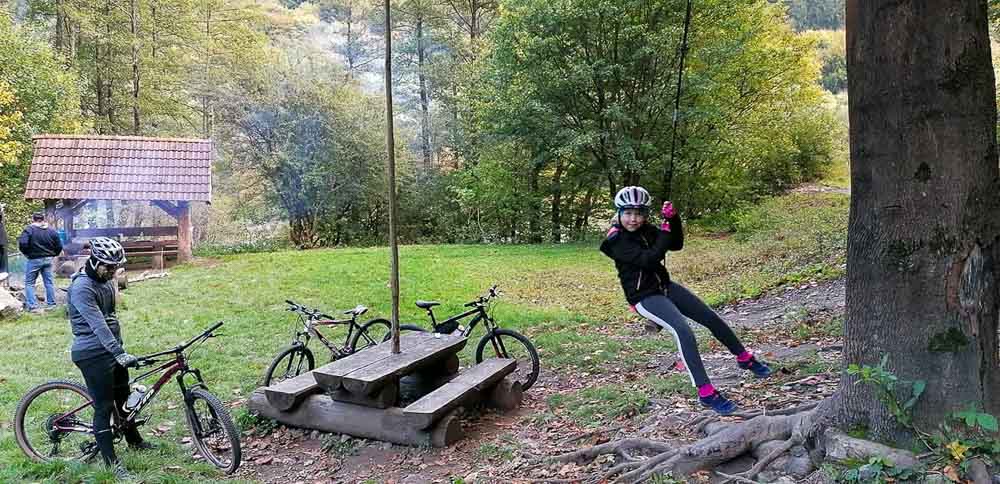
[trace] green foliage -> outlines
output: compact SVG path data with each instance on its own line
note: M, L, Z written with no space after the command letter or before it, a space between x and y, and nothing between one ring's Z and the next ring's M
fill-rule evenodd
M844 30L812 30L801 33L806 37L813 40L821 66L821 74L820 83L824 88L832 93L847 91L846 39Z
M27 220L31 210L39 208L23 199L32 151L32 136L47 133L75 133L84 128L79 115L80 92L75 72L64 68L58 55L41 40L35 32L26 27L13 25L8 15L0 15L0 181L0 203L6 203L6 223L15 225ZM9 236L15 237L18 231L8 230Z
M321 450L339 457L345 457L353 455L358 452L359 440L351 437L345 434L325 434L322 439Z
M888 355L885 355L877 366L850 364L847 370L847 374L859 377L855 384L865 383L874 385L879 394L879 398L887 407L900 424L909 429L913 429L912 416L912 408L926 387L926 381L918 380L912 382L900 381L896 375L886 369ZM904 387L910 387L910 393L907 397L904 393L905 401L900 401L900 392L905 392Z
M843 29L845 25L845 0L781 0L787 6L788 18L797 30L824 29Z
M998 423L996 416L981 411L973 405L964 410L952 412L949 416L950 420L940 423L938 431L929 434L913 426L910 411L925 389L925 381L918 380L911 383L911 396L902 404L898 398L900 387L905 385L893 374L885 369L887 361L886 355L877 367L850 365L846 373L859 377L858 383L864 382L874 385L879 392L879 397L887 406L899 423L916 433L942 465L957 464L964 467L974 457L985 457L988 463L1000 458L1000 439L997 439ZM891 464L880 458L874 458L865 465L849 469L841 477L848 482L886 482L884 478L907 479L913 475L898 474L891 468L887 469Z
M676 81L677 57L664 56L664 52L676 52L683 24L684 3L679 0L616 3L599 0L521 0L508 4L491 35L492 45L476 65L477 89L470 94L477 136L483 139L477 163L487 163L491 172L509 173L516 186L505 185L504 197L469 196L479 204L473 208L502 217L513 199L521 202L521 228L513 221L498 222L498 230L528 240L553 232L552 239L581 212L599 216L594 207L604 207L617 186L639 183L660 195L665 194L664 175L673 167L673 196L688 217L732 209L741 203L818 176L832 158L836 122L825 107L816 80L819 68L809 54L809 41L792 33L782 21L780 8L761 2L700 2L696 9L684 92L679 155L672 163L669 156L672 133L668 127ZM496 183L476 176L467 190L496 194Z
M975 407L971 407L963 411L957 411L952 414L953 418L960 420L971 429L977 429L988 432L998 432L998 425L996 417L992 415L978 411Z
M880 484L908 480L920 474L916 469L910 468L897 468L888 458L875 456L877 457L870 457L868 461L844 470L837 480L837 482L875 484Z
M257 435L265 435L269 434L279 427L278 421L263 417L255 413L244 407L242 407L233 412L234 422L244 434L248 434L252 432Z
M377 99L366 95L353 83L338 81L339 69L318 57L310 57L308 65L299 59L287 58L273 63L268 82L262 87L235 95L225 103L233 123L226 137L228 150L232 153L231 166L237 172L254 175L247 182L268 187L267 198L282 209L289 221L291 241L296 247L305 248L346 243L359 233L375 232L382 226L385 202L382 195L384 148L381 128L382 118ZM400 152L397 157L400 172L405 171L407 162L405 153Z

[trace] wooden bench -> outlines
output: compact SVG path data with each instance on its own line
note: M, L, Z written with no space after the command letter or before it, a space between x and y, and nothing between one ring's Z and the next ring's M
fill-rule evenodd
M125 254L128 259L139 258L150 258L150 262L152 269L161 270L165 267L166 259L169 258L176 259L178 255L178 244L176 240L169 240L165 241L132 241L123 243ZM140 265L133 262L129 266Z
M513 359L494 359L486 360L464 371L447 383L413 403L403 409L403 414L413 421L416 427L422 429L430 427L433 423L453 409L478 396L481 391L494 385L516 369L517 362Z
M308 372L264 388L264 392L268 402L274 407L281 411L286 411L292 409L308 396L323 391L317 383L312 372Z
M250 395L248 405L254 412L289 425L392 442L399 444L444 447L463 437L461 426L456 417L459 407L466 407L481 401L504 410L510 410L519 407L523 393L519 382L512 381L509 376L516 369L516 361L511 359L489 359L456 375L448 382L405 408L392 406L382 409L366 404L351 403L317 392L318 386L310 388L308 373L267 388L258 389ZM278 405L289 408L283 411ZM281 390L285 393L274 393Z

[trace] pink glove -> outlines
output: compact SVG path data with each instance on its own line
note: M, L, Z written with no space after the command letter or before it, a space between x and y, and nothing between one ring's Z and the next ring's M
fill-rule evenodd
M670 201L665 201L662 208L661 213L665 220L660 227L662 231L667 232L671 231L669 220L676 215L676 211L674 207Z
M618 226L612 226L607 233L607 237L609 238L613 236L615 234L621 230Z
M676 211L671 201L665 201L662 208L661 213L665 219L670 219L676 215Z

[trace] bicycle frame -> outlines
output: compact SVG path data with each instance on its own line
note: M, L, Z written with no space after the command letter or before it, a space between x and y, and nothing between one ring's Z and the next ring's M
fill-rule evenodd
M349 354L344 351L355 332L360 331L361 327L357 322L357 315L353 315L353 317L339 320L317 312L309 313L308 309L296 304L296 308L306 309L306 311L291 309L298 314L302 324L302 329L297 331L293 344L297 343L303 346L307 346L312 337L317 338L330 352L335 354L338 359L348 355ZM319 327L331 327L338 325L348 325L348 332L344 341L343 348L339 348L318 330Z
M487 330L491 330L495 325L494 321L490 318L485 309L485 306L479 306L475 308L451 317L439 323L434 320L434 316L432 310L427 310L432 319L432 325L434 328L461 321L471 316L476 315L468 324L468 327L462 331L462 335L466 337L470 336L473 330L480 322L485 321Z
M116 422L127 422L134 423L139 421L138 416L167 383L175 375L186 403L190 403L189 391L195 388L207 388L199 370L188 367L184 351L200 340L209 338L214 330L221 326L221 322L185 344L169 350L142 357L139 361L147 361L146 366L156 366L156 368L145 372L129 381L129 389L137 382L157 373L163 373L152 386L143 396L139 403L125 415L120 414L123 409L114 404L115 418L112 423L112 428L117 430ZM87 402L60 417L52 422L53 430L69 432L82 432L93 433L93 428L88 424L83 423L84 427L70 426L64 427L59 424L62 420L93 404L93 399L88 398ZM193 373L197 382L189 387L185 384L184 377ZM165 362L157 362L155 358L172 354L173 358Z

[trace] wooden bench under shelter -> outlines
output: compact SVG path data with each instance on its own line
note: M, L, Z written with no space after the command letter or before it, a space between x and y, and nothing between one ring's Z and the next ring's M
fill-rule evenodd
M191 202L211 203L211 168L214 156L212 140L123 136L78 135L41 135L33 138L34 150L24 198L44 201L47 220L51 226L64 232L70 246L83 246L87 239L100 236L115 238L123 242L130 267L146 264L160 270L170 261L186 262L192 258L193 236ZM79 227L80 212L89 207L102 203L111 211L113 202L144 202L161 210L177 223L172 226L136 227Z
M255 391L248 402L252 411L289 425L409 445L446 446L463 436L456 417L458 407L484 403L506 410L517 408L522 400L521 383L511 380L517 362L512 359L490 359L459 372L458 352L467 344L467 338L459 335L414 332L401 335L401 354L392 355L390 342L377 345L290 379ZM433 388L408 405L401 405L400 382L406 378L418 378Z

